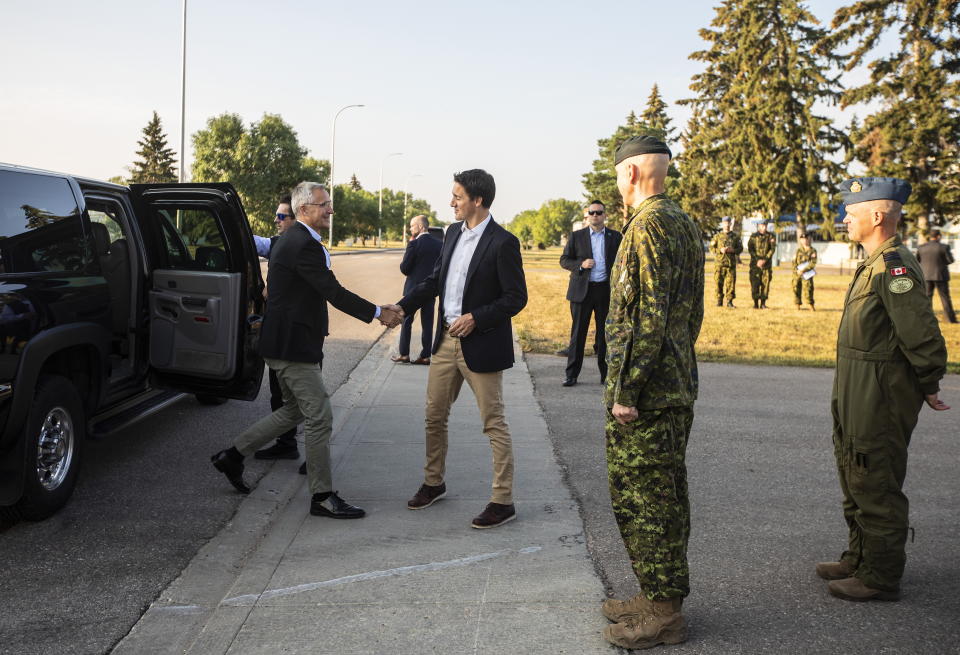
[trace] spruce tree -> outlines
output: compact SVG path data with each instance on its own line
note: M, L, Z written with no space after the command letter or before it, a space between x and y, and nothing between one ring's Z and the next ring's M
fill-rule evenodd
M720 195L710 203L736 220L759 214L776 220L782 215L795 213L800 226L812 220L817 211L827 217L834 186L843 171L830 157L845 144L844 135L832 127L830 120L814 111L815 104L835 102L839 94L837 79L828 73L833 57L813 53L813 47L826 35L814 16L797 0L723 0L709 28L699 32L710 48L693 53L690 58L706 63L705 71L694 76L690 87L698 96L680 102L692 106L694 115L683 141L692 151L681 168L684 200L689 204L692 198L704 199L703 190L693 193L702 181L686 179L688 175L707 175ZM831 221L824 223L831 230Z
M664 135L664 139L669 145L673 138L673 134L675 130L670 124L671 121L666 112L667 105L660 94L657 83L655 83L652 88L646 107L642 113L640 118L642 123L650 127L661 130Z
M362 186L354 172L351 177L349 184L350 188L357 191L362 190Z
M841 56L847 72L861 65L875 48L883 34L895 30L900 34L900 46L895 52L869 61L870 79L865 84L846 90L841 98L844 106L880 100L880 108L851 129L855 157L867 167L868 175L903 177L911 183L913 191L904 213L920 230L960 218L960 107L957 102L960 94L960 4L959 0L872 0L842 7L835 13L832 24L833 32L821 40L818 49L830 53L852 41L855 49Z
M129 168L131 174L130 183L166 183L179 181L176 171L176 164L175 151L167 147L167 137L163 132L160 118L155 110L151 119L142 131L143 138L137 142L140 147L136 154L141 158Z

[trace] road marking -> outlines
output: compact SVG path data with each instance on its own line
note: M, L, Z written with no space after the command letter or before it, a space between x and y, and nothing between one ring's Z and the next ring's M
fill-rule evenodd
M352 575L319 582L308 583L289 587L266 591L259 594L246 594L221 601L221 605L240 606L254 604L261 600L268 600L273 598L296 594L314 590L387 577L399 576L466 566L507 555L514 551L509 549L441 562L407 566ZM522 554L528 554L543 550L538 546L524 548L515 552Z

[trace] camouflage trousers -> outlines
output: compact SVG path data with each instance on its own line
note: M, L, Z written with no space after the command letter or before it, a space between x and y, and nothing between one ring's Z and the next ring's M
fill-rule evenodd
M606 450L609 486L614 514L634 571L644 594L653 601L689 595L689 570L687 558L687 547L690 531L690 516L685 459L686 448L693 420L693 407L674 407L653 411L641 411L637 420L625 425L618 424L608 409L606 424Z
M772 269L751 266L749 272L749 277L751 286L752 300L766 300L769 296L770 287L772 278Z
M735 297L736 272L736 268L732 267L717 267L714 274L716 285L716 292L717 302L720 303L724 301L732 301Z
M794 275L792 281L793 290L795 299L795 305L802 305L802 293L806 295L806 300L809 305L814 306L814 278L804 280L802 276Z

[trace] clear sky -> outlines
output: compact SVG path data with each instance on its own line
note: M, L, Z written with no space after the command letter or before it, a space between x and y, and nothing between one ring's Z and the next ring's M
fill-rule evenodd
M494 175L498 188L493 213L501 222L550 198L582 199L581 177L596 155L596 139L609 136L631 110L642 111L653 84L658 83L676 128L684 125L689 113L674 102L689 95L689 80L702 67L687 56L704 45L696 33L711 22L715 2L697 0L666 2L639 1L533 2L523 0L456 3L431 0L344 2L284 0L189 0L187 40L187 164L191 162L190 136L211 117L226 111L237 113L249 124L267 112L280 114L297 132L301 143L315 158L330 158L331 122L339 107L360 102L367 107L344 111L337 122L336 181L343 184L355 172L365 189L376 191L384 154L404 152L384 161L383 184L428 199L443 220L450 220L449 197L454 171L480 166ZM181 0L5 0L0 6L0 161L102 178L126 174L145 124L156 109L173 148L179 149ZM816 0L807 4L825 24L842 1Z

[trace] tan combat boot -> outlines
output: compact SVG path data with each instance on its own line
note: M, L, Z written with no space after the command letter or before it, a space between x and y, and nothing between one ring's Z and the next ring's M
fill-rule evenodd
M608 641L625 649L646 649L662 644L678 644L686 640L686 623L682 613L674 611L674 602L669 601L651 601L651 613L643 613L632 617L625 623L616 623L604 627L603 636Z
M860 578L851 577L841 580L834 580L829 583L828 588L830 594L843 600L856 601L868 601L872 600L891 601L898 601L900 598L899 590L893 591L886 591L872 588L867 586Z
M816 572L819 577L826 580L841 580L852 576L855 571L855 567L845 560L841 560L837 562L820 562L816 564Z
M642 593L624 601L609 598L602 603L601 610L605 617L615 623L627 622L629 618L642 614L649 614L653 612L653 602ZM683 597L674 597L668 601L672 603L674 612L681 612Z

